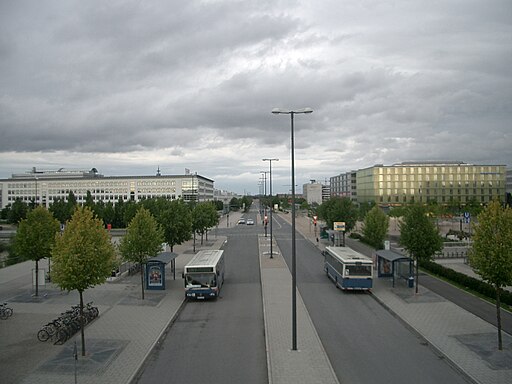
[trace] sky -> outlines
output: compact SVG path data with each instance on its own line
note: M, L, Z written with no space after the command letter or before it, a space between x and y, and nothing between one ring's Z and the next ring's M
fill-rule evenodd
M184 175L186 169L215 181L215 187L238 193L259 194L262 190L262 173L271 167L262 158L279 158L272 162L273 193L288 193L291 188L291 116L271 114L273 108L292 110L310 107L314 113L294 115L295 180L299 190L312 179L325 183L334 175L379 164L390 165L406 161L461 161L472 164L512 165L512 2L508 0L354 0L158 1L0 0L0 179L31 170L88 169L95 168L104 176L155 175L158 167L163 175Z

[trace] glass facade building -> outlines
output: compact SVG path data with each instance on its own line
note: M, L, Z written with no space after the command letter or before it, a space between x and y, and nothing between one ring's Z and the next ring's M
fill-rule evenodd
M380 205L399 205L417 202L424 203L435 201L440 204L458 203L462 205L470 201L485 204L495 198L505 201L506 169L505 165L475 165L458 162L447 162L421 163L405 162L389 166L380 165L358 170L356 176L357 202L362 203L373 201Z

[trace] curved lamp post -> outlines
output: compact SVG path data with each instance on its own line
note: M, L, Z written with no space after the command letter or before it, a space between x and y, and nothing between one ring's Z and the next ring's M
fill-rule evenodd
M309 114L313 112L312 108L307 108L292 110L285 110L277 108L272 109L272 114L289 114L291 118L291 162L292 206L292 350L297 351L297 316L296 293L297 288L296 279L296 246L295 223L295 179L294 148L294 114Z
M279 161L279 159L277 158L265 158L261 160L264 161L269 161L270 165L270 171L269 169L270 178L269 182L270 206L270 258L273 258L273 240L272 219L272 214L273 210L272 203L272 161Z

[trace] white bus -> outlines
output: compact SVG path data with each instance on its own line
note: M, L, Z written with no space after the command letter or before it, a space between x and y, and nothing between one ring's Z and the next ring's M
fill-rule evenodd
M324 269L330 279L334 282L336 286L342 289L361 290L368 290L372 288L373 274L373 263L372 259L347 247L326 247Z
M224 259L223 250L202 250L197 253L188 264L184 267L184 271L183 275L185 287L185 298L191 298L201 299L210 298L214 298L218 297L224 280L225 264Z

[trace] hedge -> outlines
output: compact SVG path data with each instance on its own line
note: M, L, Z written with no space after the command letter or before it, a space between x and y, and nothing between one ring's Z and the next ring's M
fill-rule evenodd
M496 290L491 284L472 277L445 267L432 261L420 261L420 267L434 274L447 279L453 282L494 300L496 300ZM512 292L503 289L500 296L500 301L505 304L512 306Z

